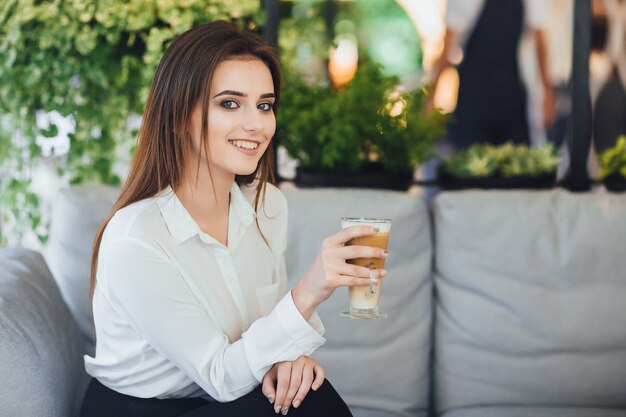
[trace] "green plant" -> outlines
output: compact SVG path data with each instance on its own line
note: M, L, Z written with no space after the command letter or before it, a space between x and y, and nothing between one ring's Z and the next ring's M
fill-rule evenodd
M559 164L560 159L551 143L545 143L537 147L530 148L525 145L515 145L510 143L497 146L485 144L475 144L465 150L457 152L444 161L442 166L445 171L459 177L487 177L498 176L502 177L531 176L554 173Z
M370 162L378 162L389 172L407 171L434 156L433 142L445 133L444 124L445 116L437 112L427 113L422 111L426 92L422 90L401 93L397 89L399 82L397 77L383 75L380 66L371 63L364 63L359 68L355 77L347 87L338 91L327 85L307 83L298 76L288 75L285 80L278 120L281 131L280 142L302 168L317 171L354 173Z
M612 147L604 150L598 157L599 167L598 180L602 181L609 176L614 175L620 175L626 179L626 135L620 135L617 139L616 144Z
M37 213L39 200L30 190L31 172L42 156L36 139L56 136L57 126L42 127L37 125L35 113L56 111L73 120L74 128L69 136L70 146L69 153L56 161L59 173L71 183L93 180L116 185L121 181L113 168L120 154L131 147L135 132L128 125L128 115L141 114L154 71L165 49L173 38L194 25L218 19L234 20L254 30L262 17L259 10L259 0L236 0L225 2L218 0L73 0L4 0L0 5L0 112L6 116L0 124L0 146L6 151L0 151L0 183L2 210L0 221L0 241L6 240L7 224L16 224L20 230L35 227L40 217ZM24 218L23 211L31 213Z

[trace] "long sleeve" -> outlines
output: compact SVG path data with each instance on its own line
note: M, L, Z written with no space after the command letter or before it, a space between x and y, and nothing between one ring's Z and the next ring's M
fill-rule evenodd
M472 31L475 24L478 19L482 9L484 6L484 0L448 0L444 18L445 23L447 28L457 33L460 37L465 38Z
M527 28L534 30L542 30L546 29L549 21L548 17L549 11L549 3L544 0L524 0L525 14L525 24Z
M250 368L259 382L269 369L268 363L272 364L284 360L293 360L302 355L311 355L315 349L322 345L326 340L322 337L325 330L317 311L313 314L307 323L296 308L290 290L282 299L268 316L262 318L253 323L243 337ZM287 275L284 257L281 257L279 264L279 280L282 294L287 285ZM281 347L275 342L279 340L292 341L297 344L303 353L297 354L290 342ZM268 352L272 352L278 356L270 358L266 357ZM275 359L280 356L289 359Z
M110 243L102 255L105 260L103 267L103 292L110 303L122 311L130 324L145 339L146 343L180 370L214 399L220 401L229 401L242 396L251 391L275 362L295 359L302 355L308 355L324 342L324 338L301 317L294 305L290 292L286 294L270 314L255 321L239 340L231 343L220 327L219 319L198 301L189 285L165 253L138 239L125 237ZM167 372L159 372L158 382L168 383Z

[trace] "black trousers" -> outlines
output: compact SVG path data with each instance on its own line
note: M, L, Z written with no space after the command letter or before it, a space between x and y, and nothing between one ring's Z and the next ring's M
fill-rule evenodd
M108 388L94 378L90 383L84 398L80 415L82 417L249 417L276 417L273 406L262 393L260 386L248 394L234 401L223 403L206 401L198 398L178 399L172 399L138 398L122 394ZM288 412L288 416L309 417L352 417L350 410L331 384L326 380L317 391L310 391L298 409L290 408Z

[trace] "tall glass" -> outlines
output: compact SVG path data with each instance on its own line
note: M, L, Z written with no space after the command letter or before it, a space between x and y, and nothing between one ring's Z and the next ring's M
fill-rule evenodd
M370 269L370 285L349 287L349 293L350 309L340 314L346 317L365 319L384 318L386 314L380 312L378 307L381 289L381 281L377 275L377 270L384 269L385 258L357 258L346 261L349 263L365 267ZM361 225L370 226L377 230L376 234L368 236L355 238L347 242L346 245L354 245L378 247L387 250L390 230L392 221L390 219L378 218L346 218L341 218L342 229L352 226Z

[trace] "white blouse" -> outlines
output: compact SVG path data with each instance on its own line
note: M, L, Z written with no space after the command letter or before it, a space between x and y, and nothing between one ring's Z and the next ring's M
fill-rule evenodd
M85 356L86 371L109 388L124 394L145 398L203 397L223 402L241 397L254 389L274 363L308 355L325 342L323 325L316 313L307 323L295 306L290 292L285 295L287 280L284 260L287 232L287 206L285 198L278 189L268 184L264 203L256 215L253 208L254 188L232 185L227 247L202 231L170 187L156 196L132 204L116 213L106 228L100 247L93 307L97 343L95 357Z

